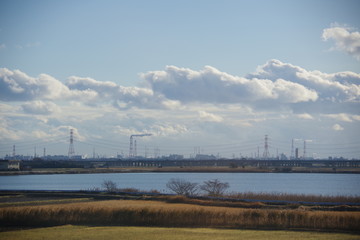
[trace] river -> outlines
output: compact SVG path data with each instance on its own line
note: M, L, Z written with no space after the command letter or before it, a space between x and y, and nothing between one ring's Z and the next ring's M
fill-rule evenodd
M171 193L166 187L166 183L172 178L178 178L193 182L200 184L207 180L218 179L223 182L228 182L230 186L227 192L251 192L305 194L312 194L332 196L340 195L349 196L360 196L360 174L332 174L300 173L109 173L105 174L64 174L42 175L30 175L0 176L0 190L85 190L100 186L104 180L110 180L116 183L119 188L136 188L144 191L157 190L163 193Z

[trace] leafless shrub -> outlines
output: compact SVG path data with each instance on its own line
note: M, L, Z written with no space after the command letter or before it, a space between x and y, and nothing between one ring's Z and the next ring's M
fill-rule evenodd
M117 191L117 184L114 182L110 180L104 180L102 184L102 188L106 190L108 192L113 192Z
M226 182L224 183L217 179L213 179L215 180L209 180L204 182L204 184L200 186L200 189L206 192L208 194L206 195L217 197L222 196L226 190L227 189L229 188L229 184Z
M193 183L182 179L174 178L172 179L170 179L170 180L166 185L169 189L177 194L182 195L188 196L192 195L196 195L198 191L198 185L197 183Z

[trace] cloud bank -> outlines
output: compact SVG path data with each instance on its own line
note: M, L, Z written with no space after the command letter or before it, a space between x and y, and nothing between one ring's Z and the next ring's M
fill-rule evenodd
M198 71L174 66L168 66L162 71L153 71L142 75L143 79L148 83L150 88L158 95L164 96L168 99L179 101L184 105L194 103L231 104L235 104L246 105L255 108L265 108L269 109L280 108L292 109L302 113L307 111L328 113L345 111L355 113L360 112L357 108L360 100L360 74L352 72L324 73L319 71L310 71L300 67L274 59L260 66L259 66L255 72L244 77L235 76L218 70L213 67L207 66L203 69Z
M258 67L255 72L243 77L232 75L207 65L201 70L195 70L173 66L167 66L164 70L147 72L141 75L146 87L125 87L112 82L104 82L89 78L72 76L64 83L46 74L42 74L37 77L31 77L18 70L0 69L0 100L6 102L26 102L21 106L24 112L39 114L49 114L58 110L55 103L62 102L80 102L84 104L96 106L110 105L120 110L135 108L144 109L178 109L182 106L187 106L193 104L212 104L216 105L229 104L248 106L252 108L282 108L291 109L301 114L312 111L327 114L346 112L351 113L359 113L360 91L360 74L352 72L324 73L319 71L310 71L300 67L274 59ZM209 119L220 121L219 116L208 115ZM199 116L204 117L207 112L201 112Z
M275 80L256 78L246 78L235 76L222 72L211 66L207 66L202 70L198 71L174 66L167 66L164 71L155 71L147 73L142 76L150 85L154 92L161 94L170 99L177 100L186 103L196 102L217 103L248 103L260 101L271 101L277 103L292 103L312 101L316 101L318 97L316 92L297 83L281 78Z

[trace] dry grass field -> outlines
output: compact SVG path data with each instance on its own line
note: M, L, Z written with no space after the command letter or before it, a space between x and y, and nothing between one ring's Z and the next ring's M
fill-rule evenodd
M70 224L74 225L103 226L136 226L171 227L239 228L248 229L286 229L358 232L360 228L360 212L356 211L351 212L343 211L320 211L306 210L306 208L290 209L251 209L229 207L209 206L204 206L192 204L174 203L168 203L159 201L129 200L111 200L107 201L101 201L33 206L4 207L0 209L0 225L4 227L37 227L56 226Z

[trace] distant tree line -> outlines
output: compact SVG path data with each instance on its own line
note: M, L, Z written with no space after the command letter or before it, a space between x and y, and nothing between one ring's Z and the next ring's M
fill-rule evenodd
M222 196L229 187L229 184L226 182L221 182L221 181L217 179L205 181L200 186L199 184L190 182L186 180L177 178L173 178L166 185L169 189L177 194L186 196L197 195L202 191L207 195L210 196L217 197Z
M44 160L40 158L37 158L31 161L23 161L23 165L24 167L37 168L83 168L85 167L85 163L77 161L62 160L54 161L50 161Z
M221 182L220 180L216 179L205 181L201 184L191 182L183 179L177 178L172 178L166 185L166 187L175 193L179 195L190 196L194 196L199 195L202 191L206 196L218 197L224 195L225 191L229 188L229 184L226 182ZM119 189L116 183L110 180L105 180L102 184L102 189L108 192L112 192L128 190L130 192L135 192L140 190L134 189Z

